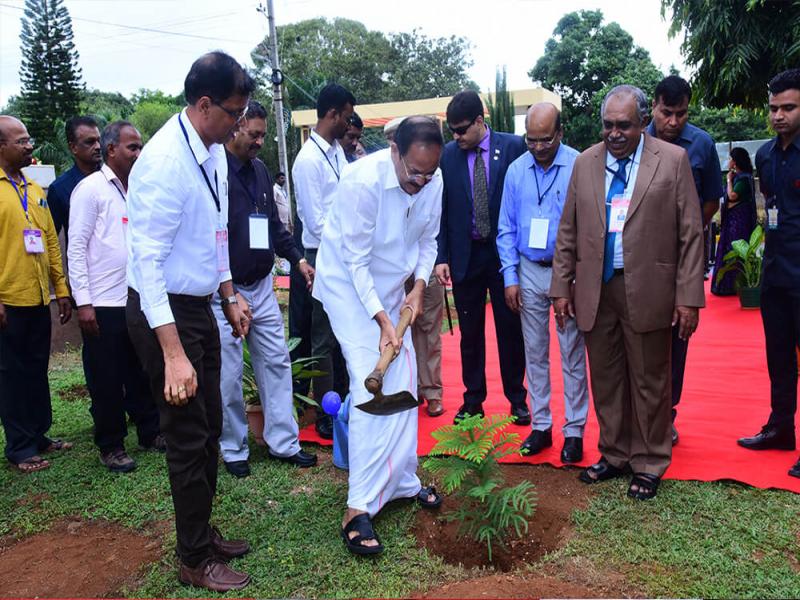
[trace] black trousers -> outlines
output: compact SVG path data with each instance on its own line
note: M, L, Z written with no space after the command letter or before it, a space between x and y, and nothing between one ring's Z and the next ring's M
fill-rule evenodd
M216 490L219 444L222 421L220 386L221 363L219 333L208 299L188 296L169 295L169 302L184 351L196 371L198 383L197 394L184 406L173 406L164 399L164 365L163 354L155 333L150 327L141 309L139 295L130 289L126 312L128 327L131 339L149 380L152 397L156 399L160 415L160 427L167 444L166 458L174 507L178 556L184 564L193 568L212 554L210 543L210 519L213 500Z
M679 336L679 325L672 327L671 370L672 420L674 423L677 413L676 408L680 401L683 387L688 345L689 340L682 340Z
M6 437L5 456L12 464L18 464L46 449L52 441L45 436L52 423L52 414L48 375L51 328L50 310L48 306L23 307L6 306L7 327L0 329L0 416Z
M469 406L477 407L485 400L487 393L485 366L486 361L485 318L487 289L490 296L495 325L502 382L505 396L513 406L526 406L526 392L523 382L525 367L524 345L520 317L509 309L505 303L504 286L499 260L495 254L492 242L472 241L470 261L466 276L463 281L453 284L453 293L461 334L460 346L462 363L462 377L465 388L464 403Z
M315 399L319 402L326 391L335 390L344 399L349 389L349 379L345 362L338 342L333 332L327 315L321 302L312 298L311 342L312 348L312 355L319 357L316 368L327 374L314 378L313 382ZM305 256L310 265L315 266L317 249L305 249Z
M99 336L83 335L82 359L87 385L91 399L90 411L95 425L94 441L102 453L124 448L124 439L127 433L126 411L137 427L139 445L149 446L159 432L159 414L151 393L149 383L134 350L126 325L125 307L94 307L99 328Z
M300 342L291 352L291 361L299 358L312 356L311 335L312 305L312 297L306 286L306 282L296 265L292 265L290 271L290 285L288 311L288 329L290 338L300 338ZM311 381L306 379L295 381L293 387L295 393L308 395Z
M761 312L765 335L767 363L771 387L771 413L767 425L783 429L794 429L797 404L798 368L797 357L797 348L800 343L800 289L793 289L770 287L761 289Z

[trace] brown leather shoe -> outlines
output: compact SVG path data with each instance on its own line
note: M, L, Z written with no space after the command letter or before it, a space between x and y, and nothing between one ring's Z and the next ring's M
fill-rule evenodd
M208 558L195 568L191 568L182 563L179 572L179 579L181 583L220 592L225 592L244 588L250 581L249 575L233 570L223 561L216 558Z
M427 399L427 412L429 416L434 417L440 416L444 411L443 405L441 399Z
M210 540L212 548L216 555L225 560L236 558L244 555L248 553L250 549L248 542L244 540L228 540L224 539L220 532L216 527L211 527L211 533Z

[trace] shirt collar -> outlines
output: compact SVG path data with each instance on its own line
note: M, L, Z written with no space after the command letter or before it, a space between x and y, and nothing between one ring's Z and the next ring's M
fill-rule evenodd
M535 159L534 155L528 151L527 152L530 159L530 168L534 168L534 167L543 172L549 172L554 166L567 166L566 152L564 148L564 144L560 143L556 154L552 162L547 171L544 170Z
M229 166L238 173L243 171L247 167L252 165L252 161L243 162L235 155L226 148L225 150Z
M488 125L486 127L486 132L484 136L478 145L484 153L488 153L490 150L490 137L491 131Z
M211 158L209 150L205 145L187 115L187 110L185 107L179 115L179 118L185 129L189 140L189 145L199 165L201 165Z
M333 144L330 144L312 128L310 135L313 139L323 151L327 155L331 156L335 154L337 150L338 146L338 140L334 139Z
M0 179L6 179L10 181L12 181L10 177L4 170L5 169L0 168ZM25 177L23 172L24 180L23 186L24 185L26 185L31 182L30 178L26 176Z
M121 183L121 181L112 168L105 163L103 163L100 170L108 181L112 182L116 181Z
M633 154L628 157L628 158L632 159L634 165L635 164L639 163L644 142L644 134L641 134L639 142ZM615 170L616 165L617 167L618 160L611 153L606 150L606 166Z
M382 150L388 154L388 167L386 170L386 174L384 178L384 189L388 190L390 189L397 188L404 192L400 186L400 183L395 170L394 163L391 157L391 149Z
M673 143L677 144L682 141L684 144L689 145L695 140L695 131L688 121L681 131L677 139ZM646 130L647 134L658 139L654 121L651 121Z

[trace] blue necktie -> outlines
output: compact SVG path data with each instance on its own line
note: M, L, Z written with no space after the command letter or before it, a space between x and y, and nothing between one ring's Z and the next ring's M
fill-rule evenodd
M606 226L608 231L608 225L610 221L611 203L613 197L623 194L626 186L625 175L625 169L631 158L622 158L617 161L618 166L617 170L614 174L606 198ZM606 231L605 247L603 261L603 282L606 283L613 277L614 271L614 253L616 232L610 232Z

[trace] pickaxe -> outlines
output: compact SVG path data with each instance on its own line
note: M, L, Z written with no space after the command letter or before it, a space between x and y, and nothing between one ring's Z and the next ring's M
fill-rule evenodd
M408 391L403 391L387 395L382 394L383 376L396 355L392 346L388 344L382 351L376 367L365 380L365 388L374 395L372 399L356 407L372 415L386 416L395 414L420 406L418 400ZM414 311L410 306L403 309L396 329L397 338L401 340L411 320Z

